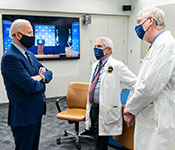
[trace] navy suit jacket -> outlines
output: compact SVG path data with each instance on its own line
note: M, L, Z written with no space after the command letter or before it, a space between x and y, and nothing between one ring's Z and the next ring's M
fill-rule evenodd
M33 80L31 77L32 76L38 75L39 68L44 66L34 57L33 53L29 52L30 57L32 61L33 65L30 64L30 63L24 55L12 44L10 49L3 55L1 65L1 71L6 89L8 98L9 100L9 111L8 122L10 126L19 127L31 125L36 123L40 121L44 112L44 108L45 104L44 100L45 84L46 83L49 83L52 78L52 72L46 69L46 72L42 74L45 76L45 83Z

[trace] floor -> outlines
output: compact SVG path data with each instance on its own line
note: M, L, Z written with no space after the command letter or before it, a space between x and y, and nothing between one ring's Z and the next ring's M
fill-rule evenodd
M55 104L55 99L48 99L47 102L47 112L46 116L43 117L42 124L41 134L40 143L40 150L76 150L75 144L71 140L66 142L62 143L59 145L56 144L56 139L61 136L63 136L64 132L63 132L65 129L74 130L74 126L72 124L68 124L68 122L63 120L59 120L55 117L57 112L57 110ZM9 127L7 124L7 120L8 104L0 104L0 150L14 150L15 147L14 146L13 137ZM94 148L93 140L91 139L86 139L81 139L81 150L93 150ZM84 130L84 122L83 122L81 123L80 124L80 132ZM66 104L65 101L62 105L62 108L65 109ZM110 146L108 150L114 150Z

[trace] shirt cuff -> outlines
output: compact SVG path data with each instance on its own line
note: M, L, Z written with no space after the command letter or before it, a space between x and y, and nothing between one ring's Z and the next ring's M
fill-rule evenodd
M137 112L133 110L128 107L127 106L126 104L126 108L128 112L135 116L137 113Z
M45 76L41 74L40 73L40 77L42 77L42 80L41 81L45 83Z

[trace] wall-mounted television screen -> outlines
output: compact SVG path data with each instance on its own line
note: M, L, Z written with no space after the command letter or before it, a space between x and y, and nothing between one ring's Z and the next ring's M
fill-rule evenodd
M13 39L9 37L9 33L12 22L17 19L24 19L29 20L33 27L35 39L35 43L33 47L29 48L28 50L34 53L36 57L40 60L55 59L79 59L80 57L80 43L79 18L75 17L65 17L43 16L39 16L17 15L11 15L4 14L2 15L3 33L3 39L4 53L7 52L10 47L12 40Z

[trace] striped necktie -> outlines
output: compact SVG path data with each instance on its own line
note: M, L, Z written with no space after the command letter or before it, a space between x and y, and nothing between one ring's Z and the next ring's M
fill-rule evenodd
M92 99L95 87L97 83L99 75L100 75L100 71L102 62L100 60L98 67L95 77L95 78L92 83L89 93L89 99L90 103L92 103Z

